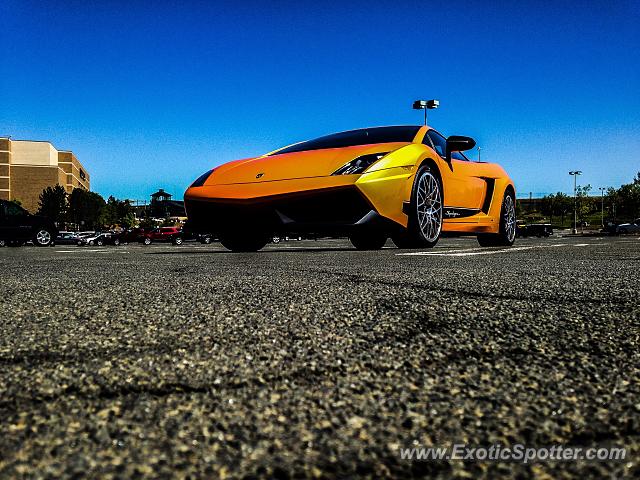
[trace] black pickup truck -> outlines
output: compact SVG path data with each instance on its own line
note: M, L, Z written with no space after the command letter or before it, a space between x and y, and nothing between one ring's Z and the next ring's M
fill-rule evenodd
M19 246L28 241L32 241L36 246L48 246L52 244L57 235L58 230L53 221L48 218L31 214L14 202L4 200L0 200L0 245Z

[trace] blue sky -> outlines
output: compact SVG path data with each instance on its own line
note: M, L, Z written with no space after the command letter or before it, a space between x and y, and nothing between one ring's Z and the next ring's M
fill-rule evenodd
M50 139L57 148L73 150L92 175L92 188L102 194L142 200L160 186L179 197L191 181L208 168L233 159L257 155L283 145L337 131L367 126L422 123L421 113L409 108L416 98L439 98L441 109L430 112L430 124L446 134L472 135L482 148L483 160L501 162L514 179L520 196L573 189L569 169L582 169L581 183L596 187L627 184L640 167L640 1L390 2L313 2L309 1L235 2L156 1L50 2L2 0L3 24L0 35L4 55L0 69L0 133L17 139Z

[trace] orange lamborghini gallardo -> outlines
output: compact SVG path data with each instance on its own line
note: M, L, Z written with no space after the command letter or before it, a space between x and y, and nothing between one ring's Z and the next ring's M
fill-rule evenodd
M216 234L224 246L233 251L256 251L265 246L269 238L277 234L348 236L355 248L365 250L380 249L390 237L398 248L415 248L434 247L442 232L476 235L481 246L511 246L516 234L515 189L507 173L498 164L470 161L462 152L475 147L475 141L469 137L453 136L446 138L432 128L425 126L389 126L346 131L295 144L258 157L233 161L212 169L198 178L185 193L185 204L190 230Z

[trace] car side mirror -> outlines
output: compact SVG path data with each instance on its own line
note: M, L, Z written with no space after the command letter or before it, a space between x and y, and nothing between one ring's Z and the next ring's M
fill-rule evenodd
M470 137L462 136L448 136L446 143L446 159L449 163L451 160L451 153L456 152L469 150L475 147L476 143L475 140Z

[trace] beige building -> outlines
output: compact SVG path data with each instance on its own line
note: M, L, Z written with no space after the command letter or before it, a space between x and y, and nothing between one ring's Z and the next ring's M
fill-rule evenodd
M48 141L38 141L14 140L6 137L0 137L0 199L11 200L19 200L25 208L31 212L38 210L39 196L43 189L49 186L62 185L69 194L74 188L90 189L90 177L86 170L71 151L59 151Z

